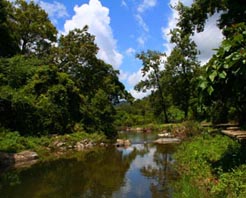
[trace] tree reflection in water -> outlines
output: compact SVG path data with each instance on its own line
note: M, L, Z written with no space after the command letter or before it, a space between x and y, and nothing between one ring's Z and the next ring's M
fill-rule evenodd
M65 158L35 164L31 168L19 170L12 170L1 175L0 180L0 197L17 198L21 197L30 198L37 198L42 197L49 198L65 198L69 197L103 198L120 198L136 197L146 198L171 197L172 191L169 182L173 180L176 175L172 168L173 158L172 160L173 147L164 145L160 146L149 144L138 143L126 148L103 148L85 153L77 153Z
M170 185L171 182L176 179L177 175L174 169L173 170L173 165L174 161L172 157L172 153L176 150L175 149L172 145L157 145L156 148L153 159L156 164L155 165L151 165L145 166L140 170L143 175L149 178L153 179L153 181L150 186L150 190L152 194L152 198L161 198L165 197L167 198L172 197L172 188Z

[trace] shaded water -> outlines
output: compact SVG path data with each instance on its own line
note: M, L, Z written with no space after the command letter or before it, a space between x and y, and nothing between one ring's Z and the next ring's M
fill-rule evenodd
M172 154L176 149L170 145L156 145L150 144L151 140L155 138L154 135L149 135L132 133L127 135L132 140L133 146L126 148L117 148L113 147L107 148L102 148L85 153L76 153L68 158L66 158L35 164L31 168L6 172L0 176L0 197L7 198L66 198L120 198L135 198L139 197L144 198L151 197L155 198L164 197L172 197L172 189L169 182L175 179L175 173L172 167L173 163Z

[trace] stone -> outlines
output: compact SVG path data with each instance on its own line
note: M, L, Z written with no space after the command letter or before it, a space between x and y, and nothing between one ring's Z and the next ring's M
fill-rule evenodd
M131 144L130 140L126 139L128 140L121 139L117 139L116 142L115 146L116 145L118 147L127 147L131 145Z
M161 144L172 144L179 143L182 141L178 138L160 138L156 140L155 139L154 143Z
M17 153L7 153L1 152L0 155L0 167L6 167L10 166L19 167L23 165L31 165L36 162L37 162L38 157L39 158L37 153L29 150L28 150Z
M28 161L34 160L38 159L38 154L36 152L28 150L24 151L23 151L19 153L17 153L13 155L15 163L23 162Z
M81 151L84 150L85 147L83 143L79 142L77 142L75 146L75 148L77 151Z
M159 135L157 136L162 138L163 137L169 138L172 137L171 133L166 132L164 133L157 134Z
M100 143L100 146L103 147L105 146L105 143L101 142L103 143Z

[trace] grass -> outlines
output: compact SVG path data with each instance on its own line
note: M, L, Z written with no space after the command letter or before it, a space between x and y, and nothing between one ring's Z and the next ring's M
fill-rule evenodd
M216 197L231 198L246 197L246 164L245 147L237 142L225 136L219 135L212 135L207 133L195 137L188 141L181 144L175 155L175 159L177 160L177 170L180 175L180 179L175 184L175 192L174 197ZM199 190L199 192L195 191Z

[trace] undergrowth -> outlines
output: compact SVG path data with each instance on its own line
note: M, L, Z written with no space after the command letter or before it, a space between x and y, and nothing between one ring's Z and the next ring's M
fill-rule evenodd
M246 166L245 147L239 143L225 136L219 135L203 134L192 139L191 141L185 142L181 145L175 155L175 159L177 160L177 169L180 175L180 179L176 183L174 197L216 197L231 198L246 197ZM198 194L197 189L200 194Z

